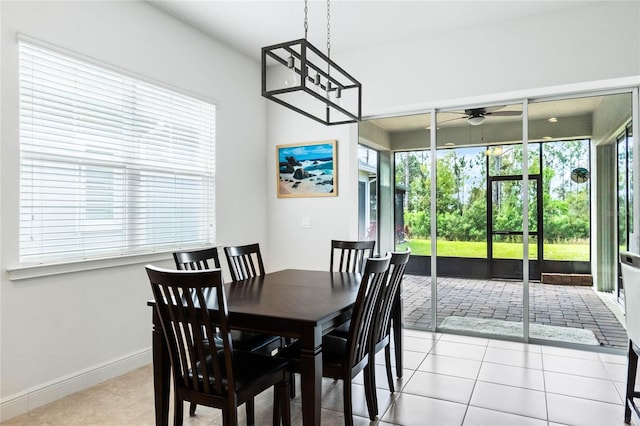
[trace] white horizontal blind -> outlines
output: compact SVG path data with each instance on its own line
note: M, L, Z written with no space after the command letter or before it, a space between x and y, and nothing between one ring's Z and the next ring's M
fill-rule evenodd
M20 260L23 265L42 264L144 253L209 243L214 240L214 179L215 105L25 42L20 41Z

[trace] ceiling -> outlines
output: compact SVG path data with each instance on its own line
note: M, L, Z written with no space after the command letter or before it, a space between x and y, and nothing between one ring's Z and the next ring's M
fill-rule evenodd
M602 100L602 95L592 97L583 97L543 102L533 102L528 105L528 117L530 121L541 120L546 120L552 117L561 118L588 115L592 113ZM431 115L426 113L370 120L379 127L388 132L396 132L427 129L430 125ZM436 119L438 128L468 126L464 109L438 112ZM521 121L522 116L513 116L503 117L490 115L486 117L485 124L496 124L517 121ZM522 104L502 105L497 111L522 111Z
M589 2L584 0L556 1L482 1L478 0L456 1L428 1L332 0L330 5L330 20L331 48L333 52L372 47L384 43L417 38L427 38L431 35L457 31L530 16L551 14L564 9L582 7ZM261 47L304 37L304 0L274 1L248 1L242 0L228 1L146 0L151 4L162 10L254 59L260 62ZM325 0L309 0L308 5L308 41L326 51L327 18L327 5Z
M359 0L331 0L330 5L330 21L331 47L333 52L375 47L381 44L419 38L427 39L434 34L442 35L516 19L554 14L564 9L587 7L591 0L534 1L520 0L509 1L453 0L446 1L424 0L405 1ZM261 47L304 37L304 0L275 1L219 0L212 1L168 0L145 0L150 4L249 57L260 62ZM529 106L529 120L582 115L591 113L600 101L598 97L533 104ZM308 0L308 41L326 52L327 22L327 0ZM430 125L429 113L371 120L379 127L388 132L400 132L423 129ZM438 112L438 128L469 126L460 109L456 112ZM484 123L504 123L521 120L521 116L503 117L490 116ZM522 109L521 105L504 106L505 110Z

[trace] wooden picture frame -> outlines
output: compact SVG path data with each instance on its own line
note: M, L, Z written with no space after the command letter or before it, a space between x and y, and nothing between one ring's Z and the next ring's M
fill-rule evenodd
M309 197L337 197L337 140L280 145L276 145L277 183L277 197L282 198Z

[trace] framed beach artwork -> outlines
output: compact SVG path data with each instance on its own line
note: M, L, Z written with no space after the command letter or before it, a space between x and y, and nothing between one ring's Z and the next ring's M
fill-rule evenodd
M327 141L282 145L276 146L276 158L278 166L277 196L281 198L300 197L318 197L337 196L337 141Z

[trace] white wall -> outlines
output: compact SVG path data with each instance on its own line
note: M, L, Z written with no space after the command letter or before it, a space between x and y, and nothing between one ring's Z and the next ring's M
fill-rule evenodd
M330 239L357 239L358 181L357 146L353 141L357 139L357 125L324 126L271 102L268 106L268 122L278 124L269 127L268 136L268 176L267 203L269 214L269 244L271 249L268 268L274 270L290 268L326 270L329 265ZM275 145L317 141L337 140L338 197L297 198L276 198L276 170ZM303 216L311 218L311 229L300 227Z
M211 100L217 104L217 245L260 241L267 249L267 192L264 178L267 174L266 149L266 103L260 95L260 65L142 2L19 2L1 1L0 5L2 54L0 182L2 195L0 261L1 385L2 419L11 416L150 360L151 310L145 304L150 297L149 284L141 264L16 281L8 280L7 269L18 266L18 151L17 31Z

